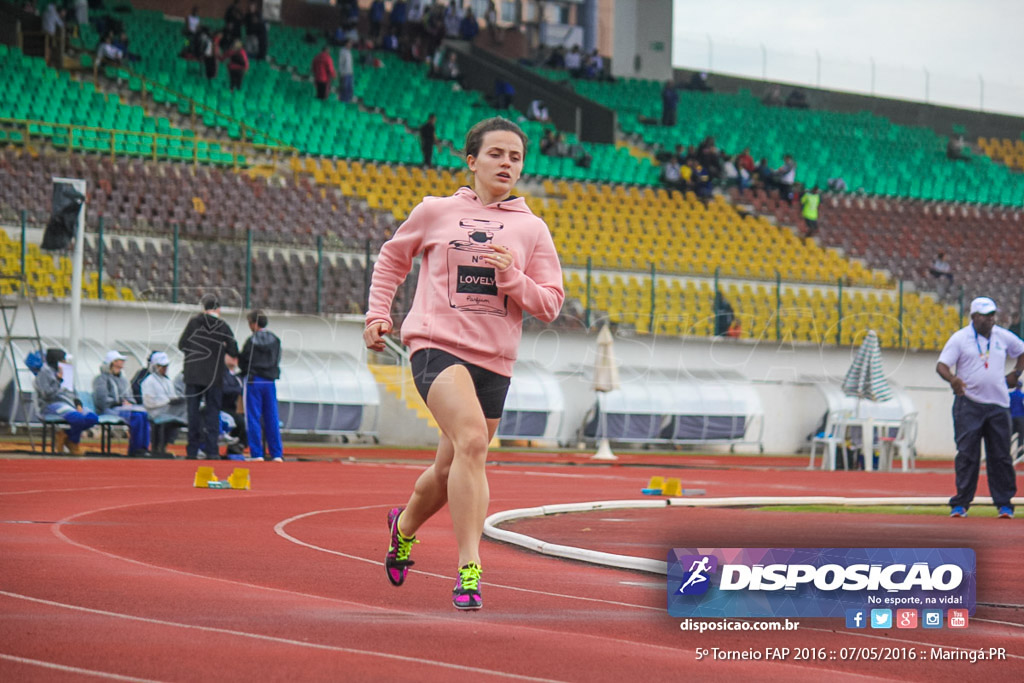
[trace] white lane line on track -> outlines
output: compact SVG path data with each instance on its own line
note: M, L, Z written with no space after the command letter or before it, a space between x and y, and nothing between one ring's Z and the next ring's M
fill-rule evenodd
M59 531L59 526L64 523L85 515L135 507L144 504L156 502L160 503L193 502L202 498L185 498L127 504L76 513L55 524L52 528L54 534L65 542L85 550L99 554L109 558L134 564L156 570L260 590L329 601L394 614L403 614L419 618L425 618L420 613L380 607L331 597L254 584L220 577L204 575L151 564L130 558L109 553L72 540ZM678 648L634 641L596 634L576 634L576 637L594 638L677 653L693 652L687 648ZM876 639L921 646L940 645L851 632L841 634L845 637L856 637ZM348 509L340 508L336 511L348 511L389 508L390 504L371 505ZM538 631L545 633L564 633L538 627L515 625L514 628ZM643 610L659 609L644 605L619 602L613 604ZM829 634L837 634L834 629L807 627L802 626L801 630L813 631ZM453 617L432 615L428 618L442 621L455 621ZM376 561L356 556L354 559L371 563ZM401 467L393 465L375 465L382 468ZM573 599L586 599L579 596L564 596ZM1009 655L1015 658L1024 659L1017 655ZM967 651L972 648L955 648ZM254 495L248 497L271 497ZM544 594L541 590L531 592ZM980 618L973 621L988 621ZM318 550L317 546L308 546Z
M556 679L541 678L487 669L383 652L315 643L230 629L211 627L143 617L67 604L18 594L0 590L0 595L65 609L112 618L123 619L161 626L166 626L209 633L214 633L246 638L262 641L327 651L393 660L415 664L427 665L456 671L528 681L536 681L546 683L562 683ZM120 680L139 680L124 678Z
M274 528L275 533L292 543L318 551L350 559L375 565L381 565L382 561L378 559L370 559L319 546L305 542L289 534L285 529L288 524L315 515L349 511L344 508L313 511L301 514L281 521ZM537 590L502 584L487 582L486 587L502 588L510 590L561 598L636 608L659 612L663 611L662 608L628 603L576 595L571 595ZM451 576L418 570L410 570L410 573L451 581Z
M159 680L141 678L125 676L104 671L99 671L66 665L40 660L25 658L17 656L0 653L0 659L56 670L63 672L98 677L110 680L123 681L127 681L135 683L160 683Z
M113 560L125 562L153 570L253 589L317 600L389 614L403 615L412 618L443 622L466 623L457 616L425 615L419 612L385 607L327 596L256 584L220 577L201 574L157 565L107 552L70 539L60 531L59 526L84 515L137 507L144 503L133 503L77 513L54 524L51 530L61 541L84 550L95 553ZM693 653L693 649L672 647L651 643L645 643L602 634L592 634L577 633L572 636L578 639L591 639L627 645L633 647L667 651L676 654ZM502 628L511 628L551 635L565 635L564 631L520 624L502 624ZM385 504L336 509L341 512L371 509L385 509L393 506ZM619 602L609 604L644 610L659 610L650 606ZM189 498L178 501L172 500L156 501L161 504L177 502L192 502L202 498ZM356 560L376 564L383 563L356 556L345 556ZM561 596L578 600L605 602L579 596ZM552 596L560 595L533 590L529 592ZM429 575L448 579L448 576ZM246 496L250 498L271 496Z

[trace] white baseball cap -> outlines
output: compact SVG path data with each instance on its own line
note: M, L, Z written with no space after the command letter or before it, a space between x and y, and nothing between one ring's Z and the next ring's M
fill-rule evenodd
M112 350L107 352L104 358L104 364L109 365L113 362L119 360L126 360L126 357L117 351L116 350Z
M993 313L998 310L996 304L991 298L985 297L978 297L971 301L970 312L972 314L977 313L983 315L987 315Z
M170 364L169 358L167 354L163 352L156 352L151 355L150 364L153 366L169 366Z

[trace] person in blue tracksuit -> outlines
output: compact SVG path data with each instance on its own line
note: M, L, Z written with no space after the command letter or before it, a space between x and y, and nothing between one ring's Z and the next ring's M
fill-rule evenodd
M264 311L256 309L249 312L247 317L249 328L253 333L245 342L239 357L239 370L246 378L245 397L248 442L250 451L250 459L261 460L265 459L263 443L265 437L269 458L276 462L283 462L283 450L279 423L276 381L280 376L281 343L279 338L267 329L268 319Z

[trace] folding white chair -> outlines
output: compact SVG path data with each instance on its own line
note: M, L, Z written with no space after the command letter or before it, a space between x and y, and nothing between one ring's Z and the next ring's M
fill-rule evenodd
M849 411L835 411L828 414L824 430L821 435L816 435L812 438L809 464L808 469L814 469L814 465L817 449L819 445L823 447L821 469L835 470L837 450L841 447L844 458L846 457L846 422L849 416Z
M883 436L880 440L880 470L892 470L894 452L898 453L901 461L901 471L907 471L914 468L916 456L916 440L918 428L917 413L913 412L904 415L894 436Z

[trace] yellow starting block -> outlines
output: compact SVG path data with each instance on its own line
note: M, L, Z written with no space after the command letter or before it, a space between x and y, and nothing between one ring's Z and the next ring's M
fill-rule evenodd
M201 488L209 488L209 484L212 482L219 482L214 472L214 468L209 466L200 466L196 472L194 482L194 487Z
M194 482L194 487L201 488L228 488L242 490L251 490L250 470L246 468L235 468L232 473L227 479L222 481L218 479L214 472L213 467L207 466L200 466L196 472Z
M680 480L676 478L669 478L664 481L664 486L662 490L662 495L669 497L682 497L682 489Z
M235 468L229 477L228 480L232 489L247 490L251 489L250 470L247 468Z

